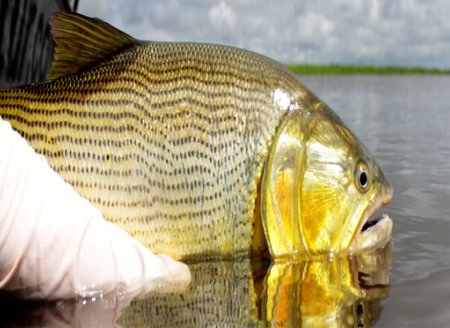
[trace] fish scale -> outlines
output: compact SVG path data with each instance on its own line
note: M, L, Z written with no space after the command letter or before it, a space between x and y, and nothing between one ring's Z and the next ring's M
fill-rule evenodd
M257 186L274 129L288 108L278 108L269 89L297 90L298 83L294 76L281 66L261 56L242 50L214 45L183 43L146 43L134 41L106 59L75 74L66 75L41 83L10 90L2 90L0 94L1 117L11 122L13 128L22 134L36 151L44 155L50 166L54 169L83 196L99 208L106 219L119 225L154 252L162 252L181 259L196 256L233 256L250 253L252 247L253 221Z

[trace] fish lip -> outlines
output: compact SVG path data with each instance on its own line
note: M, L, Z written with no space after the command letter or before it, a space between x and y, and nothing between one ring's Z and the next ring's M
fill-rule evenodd
M380 209L381 209L384 204L384 200L380 200L372 202L371 203L366 209L363 214L363 218L360 223L358 227L358 231L357 236L361 235L363 227L376 212Z
M385 197L376 199L367 207L362 216L363 218L360 223L354 240L351 245L351 253L356 254L383 247L390 241L392 229L392 221L388 215L383 213L381 215L379 220L374 226L370 227L363 231L364 226L375 213L385 206L391 203L392 199L392 192ZM383 234L377 240L368 240L371 234L376 234L374 233ZM361 242L360 238L363 234L365 236L369 235L369 237L364 238ZM368 243L364 243L365 239L367 239Z

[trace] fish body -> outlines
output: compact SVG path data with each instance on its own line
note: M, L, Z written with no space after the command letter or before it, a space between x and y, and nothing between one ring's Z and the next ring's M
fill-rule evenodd
M294 75L281 65L261 55L235 48L209 44L144 42L135 40L124 33L97 19L91 19L77 14L59 13L52 17L52 30L57 47L52 72L46 82L0 91L0 116L11 124L49 164L56 171L82 195L98 207L106 219L120 226L156 253L164 253L183 259L194 257L233 257L262 251L267 243L273 256L295 253L314 253L333 248L338 251L348 249L355 240L364 223L363 212L370 206L384 202L392 196L392 189L380 170L357 140L332 111L301 84ZM330 220L327 206L337 206L334 201L326 203L323 197L334 198L344 207L349 193L346 186L326 191L322 180L314 187L313 175L305 165L312 167L326 155L339 157L341 153L354 156L349 165L353 178L356 160L361 161L374 172L375 181L370 200L364 201L360 209L352 203L341 220ZM322 238L318 232L319 227L341 231L334 237ZM308 228L301 219L302 213L311 213L306 221L326 223ZM321 140L312 129L336 131L323 135L337 140ZM315 195L326 194L314 200L307 190L303 192L304 180ZM307 206L316 208L316 212L306 211ZM327 177L326 164L321 174ZM325 152L320 155L320 143Z

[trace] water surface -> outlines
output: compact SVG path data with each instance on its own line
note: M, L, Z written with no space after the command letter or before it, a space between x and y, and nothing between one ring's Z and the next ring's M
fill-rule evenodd
M450 76L304 76L301 80L341 116L344 121L371 151L392 182L395 190L393 203L385 210L394 221L393 237L389 247L379 253L349 258L308 262L272 264L247 260L190 264L194 281L186 291L168 292L164 289L126 305L128 301L112 297L99 300L78 300L70 302L32 303L0 299L0 326L109 326L114 322L121 326L184 327L211 326L307 326L406 327L447 327L450 322L450 158Z
M446 327L450 325L450 143L450 76L306 76L301 78L303 82L336 111L371 151L394 185L394 198L392 204L385 210L394 221L393 235L391 245L393 262L390 277L391 286L388 297L382 301L383 311L375 326L384 327L404 326L425 327Z

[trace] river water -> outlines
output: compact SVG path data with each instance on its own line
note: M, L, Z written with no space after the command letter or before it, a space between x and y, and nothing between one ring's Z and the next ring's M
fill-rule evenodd
M82 299L73 301L43 302L21 302L0 296L0 326L109 326L115 322L118 326L185 327L209 326L238 327L260 326L287 327L305 326L316 327L448 327L450 323L450 182L450 76L393 76L353 75L349 76L306 76L299 78L336 112L372 153L392 182L395 191L393 202L384 210L394 221L392 240L387 248L378 253L348 258L325 259L321 261L292 263L271 263L248 260L196 263L190 264L193 280L188 290L164 289L128 304L129 300L114 297L97 300Z
M305 76L300 79L323 100L334 109L371 151L394 185L394 200L385 211L394 221L393 235L391 244L392 262L389 296L382 301L382 314L374 326L385 327L448 327L450 323L450 116L450 76L359 76Z

